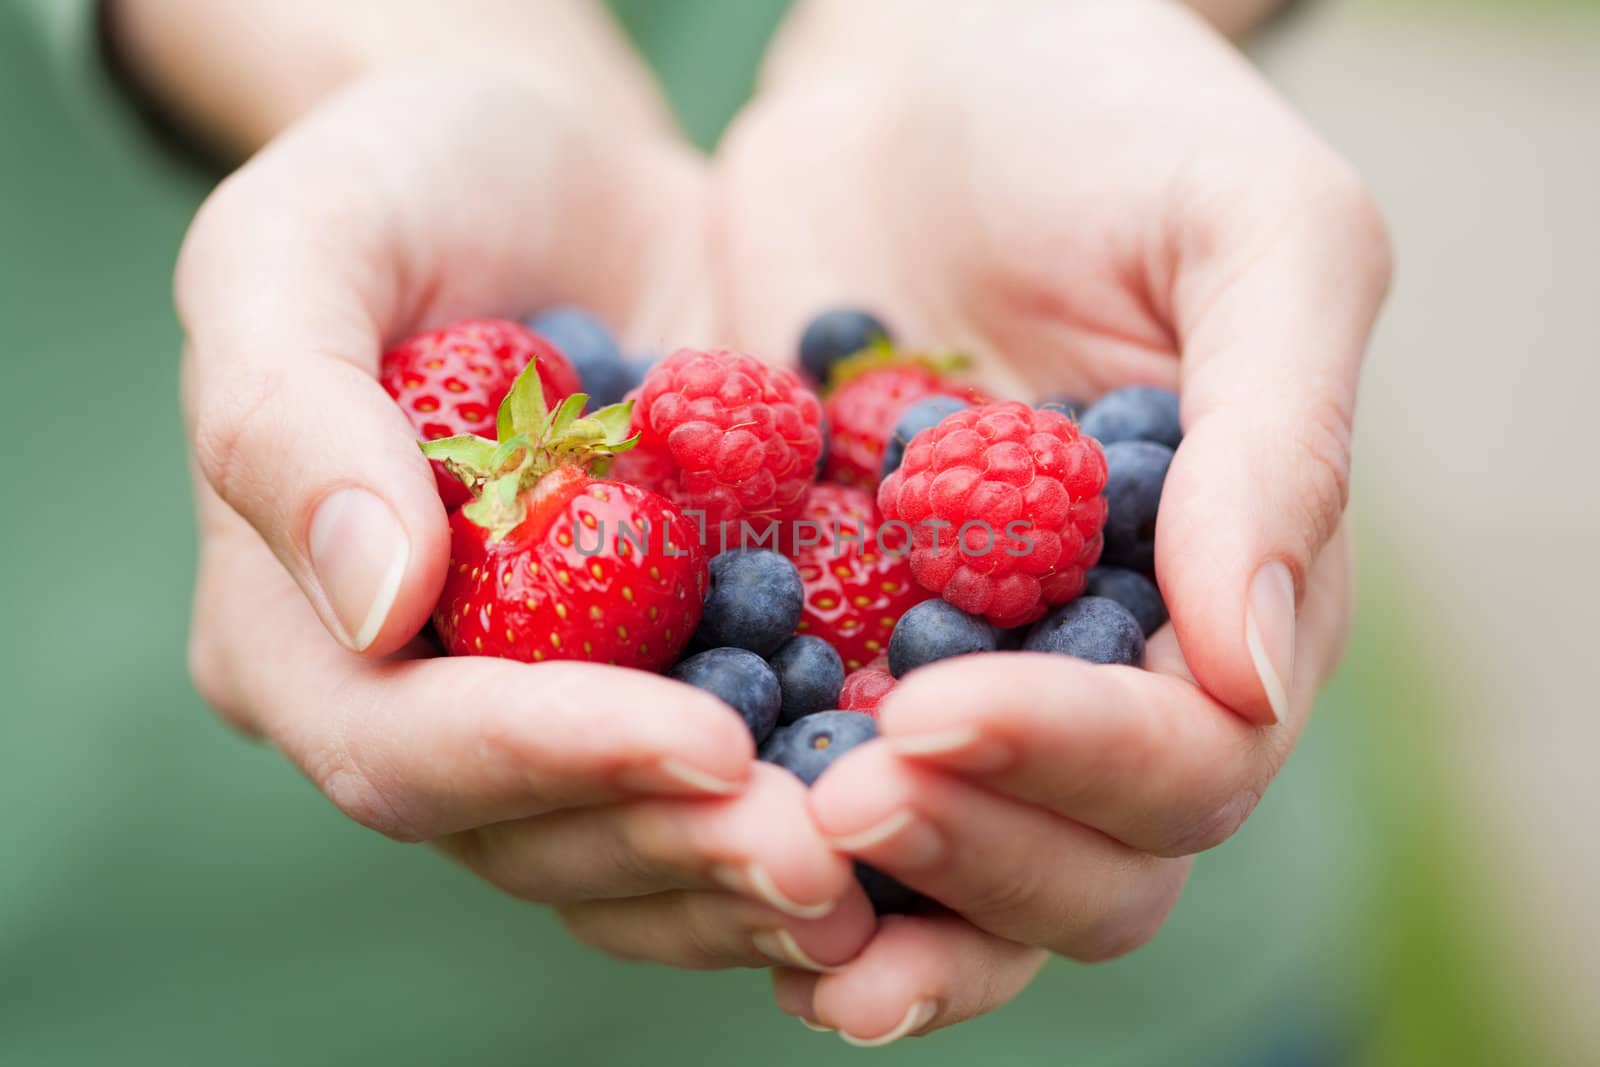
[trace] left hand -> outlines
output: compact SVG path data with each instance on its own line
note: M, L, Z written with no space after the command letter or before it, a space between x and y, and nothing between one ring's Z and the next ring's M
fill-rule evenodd
M1174 906L1194 853L1226 840L1244 821L1297 740L1319 686L1339 659L1352 614L1346 503L1357 372L1390 276L1384 225L1359 179L1299 121L1237 53L1195 16L1160 0L938 6L817 0L796 13L769 66L762 92L730 133L722 156L726 309L735 340L754 351L785 352L816 309L847 302L878 309L909 343L956 344L979 355L983 373L1000 394L1092 396L1133 381L1182 387L1185 436L1166 483L1157 540L1159 581L1174 621L1151 638L1145 672L1022 653L935 665L906 679L882 707L882 739L844 758L811 792L813 817L836 846L877 866L950 908L949 914L888 919L860 957L833 975L778 971L776 993L784 1011L870 1044L957 1023L1006 1002L1025 986L1051 951L1084 961L1112 958L1149 940Z

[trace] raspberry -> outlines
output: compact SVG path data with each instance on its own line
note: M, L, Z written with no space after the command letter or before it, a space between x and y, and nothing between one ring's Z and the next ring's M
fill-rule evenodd
M887 656L883 655L846 676L839 697L840 710L857 711L876 717L879 704L897 684L895 677L889 671Z
M918 582L969 614L982 615L996 627L1007 628L1035 621L1051 607L1066 603L1083 592L1087 570L1099 558L1106 515L1106 461L1100 447L1059 410L1035 410L1018 402L1002 402L957 412L912 438L901 467L880 485L878 500L885 522L904 522L912 528L911 568Z
M633 408L632 430L641 437L636 452L619 470L666 496L685 510L703 512L712 553L724 546L715 540L718 530L729 548L743 544L737 522L747 522L756 537L769 533L774 525L797 515L813 480L822 445L820 401L792 373L764 364L749 356L723 350L705 352L684 348L667 357L646 375Z

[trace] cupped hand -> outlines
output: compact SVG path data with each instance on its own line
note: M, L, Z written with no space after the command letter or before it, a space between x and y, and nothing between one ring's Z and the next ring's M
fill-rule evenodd
M873 929L870 907L852 880L850 863L828 847L806 814L804 789L782 771L756 764L743 723L710 696L650 674L582 664L428 657L421 632L443 581L449 550L446 517L410 426L373 377L384 344L464 315L516 315L546 303L579 302L647 336L697 335L707 330L694 260L702 253L703 164L660 130L623 131L571 106L533 75L435 69L357 83L298 124L221 185L197 218L181 256L176 295L187 338L183 391L198 478L201 559L190 657L198 688L231 722L276 744L349 817L401 840L432 841L488 881L517 896L554 905L580 938L620 955L696 967L785 963L816 968L851 958Z
M720 161L725 298L736 339L757 351L784 351L816 309L843 303L876 308L911 344L968 349L999 393L1092 397L1131 382L1181 388L1185 437L1166 481L1157 533L1157 574L1173 620L1151 639L1146 672L1021 653L940 664L908 678L882 707L882 740L849 754L816 785L811 810L827 839L942 902L951 914L890 920L857 960L835 975L778 974L777 995L786 1012L871 1042L948 1025L1001 1004L1023 988L1049 951L1088 961L1118 955L1152 937L1178 897L1191 854L1225 840L1244 821L1293 746L1318 688L1340 656L1351 614L1346 502L1357 373L1391 270L1384 225L1359 179L1308 130L1235 51L1180 5L1160 2L950 5L819 1L794 15L753 103L728 136Z

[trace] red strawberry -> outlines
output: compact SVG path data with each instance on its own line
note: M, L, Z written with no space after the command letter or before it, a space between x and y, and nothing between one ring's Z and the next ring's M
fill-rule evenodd
M839 710L856 711L876 717L878 705L896 685L896 680L889 671L886 655L882 656L849 674L844 681L839 700Z
M451 565L433 622L448 652L455 655L490 655L527 661L578 659L658 671L674 662L696 629L707 582L707 564L690 523L672 503L646 489L596 477L612 455L627 448L628 404L615 405L579 418L586 396L574 393L553 413L545 408L537 367L528 367L517 380L499 412L500 443L465 435L425 443L422 450L473 489L475 499L452 515Z
M981 404L987 399L979 390L950 381L945 372L960 367L960 359L933 360L896 354L886 346L848 359L836 366L833 379L836 383L824 406L830 442L823 479L870 489L877 487L887 443L902 413L912 404L929 396L946 395Z
M519 374L531 363L537 365L547 407L553 408L580 388L578 375L564 355L546 340L514 322L496 319L462 320L445 327L410 337L382 355L378 380L407 414L422 441L464 434L495 437L495 413ZM441 495L448 507L458 506L471 498L460 483L435 462L435 471Z
M1006 401L957 412L911 438L903 464L880 485L877 498L884 519L907 523L912 529L911 567L919 583L964 611L985 616L995 627L1008 628L1028 623L1082 593L1087 571L1099 557L1106 514L1106 462L1099 445L1059 411Z
M853 671L885 651L896 621L910 607L934 596L915 581L909 561L907 531L901 528L882 529L876 505L868 491L822 483L810 490L801 519L795 523L793 540L807 542L790 553L801 576L806 596L799 631L821 636L836 648L848 669Z
M628 476L668 497L687 511L701 512L713 552L722 548L719 531L731 547L741 544L739 522L747 522L757 538L797 513L812 482L822 446L820 401L791 372L766 365L751 357L727 351L705 352L682 348L648 371L634 405L631 429L640 437L638 453L624 466Z

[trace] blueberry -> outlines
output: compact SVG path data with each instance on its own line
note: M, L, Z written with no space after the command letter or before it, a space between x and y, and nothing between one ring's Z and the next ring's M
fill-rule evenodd
M759 656L744 649L721 647L710 649L683 660L670 671L671 677L715 695L741 716L759 745L771 734L777 721L782 700L778 679L770 666Z
M946 396L934 396L917 401L904 410L897 421L886 446L881 472L881 477L886 477L901 466L905 450L911 439L920 431L935 426L947 416L971 406L959 398Z
M812 635L799 635L788 640L769 660L780 684L783 700L778 722L785 724L821 711L837 707L845 675L845 669L840 655L827 641Z
M760 758L790 771L808 786L812 785L831 764L851 749L877 736L877 722L873 717L857 712L829 710L807 716L774 731L760 749Z
M1035 406L1041 410L1053 410L1058 411L1075 420L1080 419L1086 407L1081 401L1065 396L1057 396L1046 399Z
M528 327L554 344L572 364L579 376L584 392L589 395L591 409L619 402L637 382L633 368L626 362L614 338L606 326L591 314L577 307L563 306L544 311L528 320Z
M1126 441L1149 441L1176 450L1182 438L1177 394L1169 390L1146 386L1136 386L1116 390L1104 396L1083 413L1080 423L1081 430L1106 445Z
M1124 441L1104 448L1108 469L1105 493L1108 506L1101 563L1131 569L1149 576L1154 574L1154 549L1157 515L1164 481L1174 453L1163 445L1140 441Z
M857 861L854 866L855 876L878 915L891 914L903 914L911 910L918 898L915 892L884 873Z
M1092 568L1088 575L1084 595L1101 597L1115 601L1128 609L1139 623L1146 638L1168 620L1168 612L1160 591L1153 581L1138 572L1118 567L1103 566Z
M816 317L805 329L800 342L799 360L802 368L815 382L826 383L834 363L890 337L888 330L878 318L863 310L843 308L827 311Z
M1143 665L1145 645L1143 632L1133 614L1116 601L1096 596L1084 596L1065 605L1036 624L1023 645L1026 651L1059 653L1101 664Z
M877 723L873 717L856 712L829 710L810 715L778 728L760 749L760 758L789 770L808 786L812 785L833 762L855 747L877 736ZM904 913L910 909L918 897L914 892L880 871L859 862L855 864L856 877L878 914Z
M888 649L890 671L897 679L920 666L943 659L974 653L994 651L998 646L998 634L993 626L980 617L969 615L942 599L931 599L918 604L905 613L894 627Z
M761 656L771 655L795 633L803 610L803 585L797 570L788 559L770 550L736 550L719 554L710 562L710 584L694 640L699 644L710 648L727 646L747 649Z

